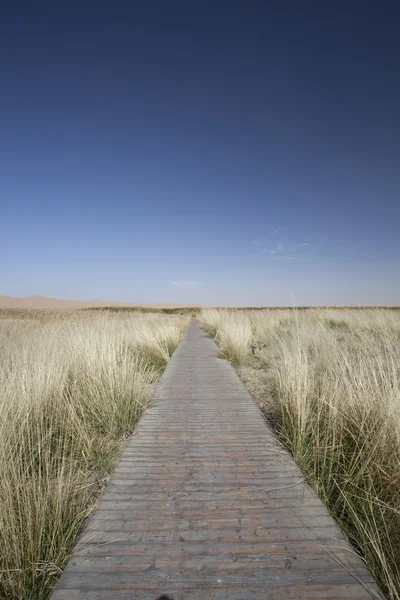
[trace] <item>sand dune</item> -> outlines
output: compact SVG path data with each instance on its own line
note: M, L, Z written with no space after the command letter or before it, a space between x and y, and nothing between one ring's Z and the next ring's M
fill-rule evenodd
M79 309L101 307L109 306L126 307L169 308L181 308L185 306L195 306L169 302L161 303L146 304L134 303L125 303L113 301L94 300L82 301L63 299L48 298L43 296L30 296L22 298L16 298L3 295L0 295L0 308L41 309Z

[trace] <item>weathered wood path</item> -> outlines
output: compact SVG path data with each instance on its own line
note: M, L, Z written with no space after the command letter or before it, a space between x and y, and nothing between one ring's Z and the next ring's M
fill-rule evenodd
M370 575L318 498L304 482L300 472L289 455L281 449L251 397L230 365L219 359L216 344L201 331L197 322L192 321L183 341L176 351L158 385L149 409L145 412L127 446L52 596L53 600L155 600L161 593L167 593L175 600L219 600L338 599L349 598L361 600L380 597Z

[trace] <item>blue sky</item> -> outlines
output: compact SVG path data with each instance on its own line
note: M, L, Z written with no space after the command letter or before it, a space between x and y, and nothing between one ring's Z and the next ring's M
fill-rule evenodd
M34 294L63 298L155 302L168 301L239 305L316 304L398 304L400 300L400 110L400 42L397 29L400 13L395 2L381 3L249 2L170 2L94 4L91 8L73 3L28 3L4 9L0 25L0 293L19 297Z

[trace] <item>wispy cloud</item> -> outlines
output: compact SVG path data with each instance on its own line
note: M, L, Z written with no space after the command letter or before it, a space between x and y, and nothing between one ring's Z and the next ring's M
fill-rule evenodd
M259 245L259 242L257 241L253 241L254 246L255 245Z
M267 254L271 255L271 258L275 259L291 261L299 259L310 255L312 253L309 251L301 251L301 249L310 246L309 242L304 242L287 247L286 241L284 244L285 237L282 236L282 230L284 229L281 228L273 230L272 235L275 236L279 235L279 239L275 240L275 245L271 248L265 247L262 251Z
M275 246L272 250L265 249L264 251L266 251L273 255L278 253L282 251L283 247L283 245L282 241L278 241Z
M173 280L172 279L171 284L182 289L188 289L186 290L193 289L197 288L201 286L202 286L202 282L198 281L177 281Z
M288 252L292 252L294 250L298 248L305 247L309 246L309 243L300 243L302 244L297 244L288 249Z
M302 253L298 254L296 251L301 248L309 246L309 243L304 243L296 244L290 247L286 250L283 255L284 249L283 241L279 239L276 243L273 249L265 248L263 251L271 254L274 258L282 260L296 260L300 257L305 255Z

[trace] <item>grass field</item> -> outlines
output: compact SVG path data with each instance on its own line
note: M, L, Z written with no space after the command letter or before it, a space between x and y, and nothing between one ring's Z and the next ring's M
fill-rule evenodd
M73 547L83 522L91 511L106 480L123 448L126 437L133 429L151 394L155 383L182 337L188 321L188 316L118 312L0 311L0 548L0 597L10 599L47 598Z
M231 361L261 407L266 417L282 442L290 452L357 549L390 599L400 599L400 312L386 310L257 310L239 311L210 309L201 312L202 327L214 337L220 348L222 356Z

